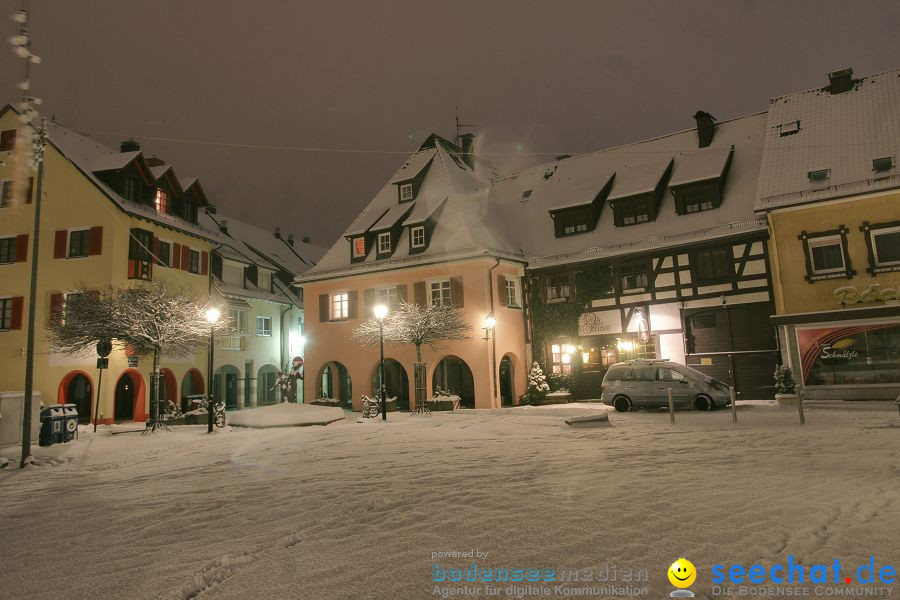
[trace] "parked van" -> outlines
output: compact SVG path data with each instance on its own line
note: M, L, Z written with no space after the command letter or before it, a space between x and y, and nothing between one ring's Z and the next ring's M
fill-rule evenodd
M708 411L718 407L727 406L730 402L730 393L727 385L690 367L664 359L658 360L636 359L613 364L607 371L601 385L601 401L612 406L619 412L625 412L638 407L656 408L668 406L667 390L671 387L674 405L681 408L692 406L698 410Z

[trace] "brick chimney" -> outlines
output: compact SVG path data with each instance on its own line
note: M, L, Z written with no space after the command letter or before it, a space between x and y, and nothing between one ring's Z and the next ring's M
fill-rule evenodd
M222 233L228 234L228 221L223 219L224 220L221 220L219 224L219 228Z
M294 244L294 234L289 234L287 239L287 243L291 246L295 245Z
M310 236L306 235L302 237L302 242L307 244L311 243L312 239Z
M462 154L462 159L470 168L474 170L474 156L473 152L474 142L474 134L468 133L460 135Z
M280 227L276 227L274 233L275 238L279 239L283 239L282 238Z
M696 120L699 146L701 148L708 147L711 143L713 139L716 127L715 118L705 111L697 111L693 117Z
M129 138L130 139L120 142L120 152L123 153L136 151L140 151L140 145L135 139Z
M852 90L854 85L853 74L853 68L846 68L828 74L830 84L828 88L831 95L833 95Z

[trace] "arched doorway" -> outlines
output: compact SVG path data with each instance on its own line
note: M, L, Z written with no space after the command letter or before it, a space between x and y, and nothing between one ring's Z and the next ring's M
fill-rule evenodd
M393 359L385 359L384 363L385 371L385 378L386 396L389 398L396 397L398 410L409 410L409 380L406 372L403 366L397 361ZM378 396L380 387L380 362L375 365L372 377L372 396Z
M182 379L181 386L181 398L182 410L186 412L195 408L191 403L189 396L205 394L205 388L202 374L196 369L188 369Z
M320 371L317 379L318 383L317 397L323 397L327 398L338 399L341 405L350 408L352 405L352 384L349 372L345 366L338 362L333 361L325 364Z
M512 406L514 403L514 370L513 363L509 355L505 355L501 360L499 364L499 384L501 400L501 406Z
M439 387L443 390L448 390L460 397L460 406L464 408L475 408L474 387L474 380L470 368L463 360L455 356L448 356L439 362L433 374L432 389Z
M257 406L268 405L274 404L279 400L280 390L276 387L277 375L277 370L275 366L268 364L263 366L258 370L257 381Z
M215 371L212 389L215 398L219 400L224 399L226 410L237 410L237 383L239 376L239 372L237 368L232 365L224 365Z
M61 404L75 404L78 415L78 423L90 423L92 418L93 392L92 382L89 376L82 371L72 371L61 380L58 392L58 402Z
M116 384L114 399L114 413L113 417L115 422L132 421L142 421L146 419L144 403L144 395L145 391L143 379L136 370L127 370L121 375Z

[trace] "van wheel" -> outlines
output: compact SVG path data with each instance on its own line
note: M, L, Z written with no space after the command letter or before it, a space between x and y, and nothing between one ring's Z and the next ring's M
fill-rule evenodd
M629 398L622 396L618 396L613 400L613 405L617 412L629 412L632 408L632 404Z
M712 410L714 406L714 404L710 398L704 395L698 395L695 400L694 405L695 409L699 411L703 411L708 412Z

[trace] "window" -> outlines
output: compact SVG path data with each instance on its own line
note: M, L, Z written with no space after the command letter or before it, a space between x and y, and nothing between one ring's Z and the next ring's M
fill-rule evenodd
M127 199L135 202L139 201L139 189L137 183L134 178L130 177L125 177L123 184L123 197Z
M576 350L570 345L552 344L550 347L551 353L551 372L555 374L570 374L572 371L572 353Z
M548 300L568 300L571 296L572 288L570 275L562 275L560 276L554 276L549 278L548 283L547 294Z
M256 316L256 336L272 336L272 321L271 317L263 316Z
M0 134L0 151L11 151L14 149L16 136L16 129L11 129L7 130L3 130Z
M649 273L649 264L646 262L640 262L618 266L619 282L622 290L642 289L648 287Z
M681 373L670 368L658 367L656 371L657 377L657 381L664 382L686 382L685 376Z
M399 186L400 202L408 201L413 199L413 183L406 183Z
M69 231L69 244L67 257L71 258L76 257L85 257L90 255L90 241L91 243L90 229L83 230Z
M156 211L160 213L168 213L168 200L167 193L161 189L157 189L155 198L154 203Z
M645 200L635 201L620 203L616 205L623 225L630 225L643 223L650 221L650 213L649 202Z
M531 196L533 192L534 191L530 189L528 190L523 191L521 198L522 202L528 200Z
M365 237L357 237L352 239L352 253L354 258L358 258L366 256Z
M504 285L505 289L500 292L505 294L506 306L517 308L521 307L521 303L519 285L519 280L516 278L507 277L504 281Z
M168 242L164 242L160 241L158 245L157 254L156 260L157 264L168 267L171 265L171 244Z
M593 228L591 223L593 212L591 208L584 208L582 209L565 211L554 214L554 220L556 237L560 237L587 232Z
M719 196L717 183L688 186L681 189L676 192L682 206L681 214L693 213L711 209L716 207Z
M13 197L13 181L4 181L0 182L0 208L8 207L12 205Z
M425 230L424 226L416 226L411 229L411 247L416 248L420 248L425 246Z
M272 280L271 273L266 271L259 271L257 277L258 279L257 286L261 291L271 292L272 288Z
M378 254L391 253L391 234L388 232L378 233Z
M884 172L893 169L893 159L892 155L887 157L884 157L873 159L873 170L877 172Z
M875 262L877 266L900 265L900 227L896 228L878 231L874 229L871 233Z
M430 297L432 305L438 305L451 306L451 288L450 279L445 280L430 282Z
M819 170L808 171L808 179L812 182L822 182L827 180L830 176L830 169L817 169Z
M12 298L7 298L3 299L0 299L0 330L8 330L12 328L12 316L13 302Z
M16 262L16 255L17 237L8 237L6 238L0 238L0 263L12 263Z
M229 308L228 315L229 313L229 319L231 326L234 330L234 333L238 335L247 335L248 323L248 314L247 310L235 308Z
M200 252L196 250L191 249L189 252L189 272L196 274L200 274Z
M399 306L399 299L397 286L383 286L385 287L376 288L375 293L375 304L383 304L393 311Z
M792 122L785 123L778 126L779 134L782 137L795 134L800 131L800 121L790 121Z
M716 282L730 279L734 274L734 261L732 251L730 247L724 247L697 251L693 254L691 262L693 266L694 276L698 283L705 283Z
M812 267L813 274L823 274L841 272L846 270L841 240L840 236L830 236L816 239L810 239L808 243Z
M331 304L331 320L348 319L349 317L349 292L342 292L333 294L332 293Z

